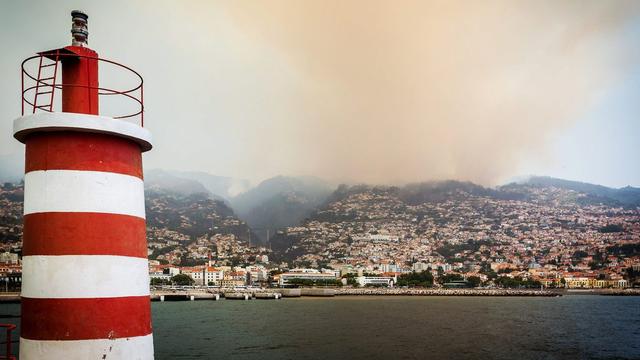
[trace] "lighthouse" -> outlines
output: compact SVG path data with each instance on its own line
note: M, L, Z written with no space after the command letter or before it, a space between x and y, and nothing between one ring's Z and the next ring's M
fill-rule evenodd
M22 116L13 121L14 137L25 145L23 268L21 302L20 359L153 359L153 344L151 323L142 162L142 153L152 148L150 132L144 128L143 95L142 77L129 67L99 57L97 53L88 47L88 16L81 11L72 11L72 45L42 52L25 60L22 66ZM99 67L109 66L131 76L137 82L131 89L110 89L99 80ZM101 114L99 101L104 96L123 99L135 107L134 112L123 114Z

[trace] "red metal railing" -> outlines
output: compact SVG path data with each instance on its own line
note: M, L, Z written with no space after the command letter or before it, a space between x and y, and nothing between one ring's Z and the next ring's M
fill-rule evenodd
M50 112L54 111L54 99L55 91L64 89L66 87L79 87L89 89L97 89L100 96L121 96L136 102L136 110L132 113L115 116L111 116L115 119L129 119L139 117L141 126L144 126L143 79L139 73L132 69L126 66L110 60L94 57L68 53L63 53L59 51L43 53L27 58L23 61L21 67L22 95L22 115L25 116L25 104L34 113L41 111L45 111ZM126 90L118 90L107 88L73 84L66 84L57 82L58 74L58 63L65 57L95 59L100 62L112 65L134 75L136 80L136 86ZM43 69L54 66L54 72L52 76L43 78ZM50 94L48 102L40 105L37 97L44 94ZM37 75L31 73L27 68L31 65L32 69L37 61ZM26 98L32 95L33 103Z
M0 359L3 360L16 360L16 357L12 355L12 336L11 332L16 328L16 325L10 324L0 324L0 328L6 328L6 335L5 339L6 349L5 355L0 355ZM1 341L0 344L2 344Z

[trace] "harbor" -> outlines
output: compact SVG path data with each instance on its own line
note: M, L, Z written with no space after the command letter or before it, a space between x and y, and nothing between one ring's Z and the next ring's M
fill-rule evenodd
M451 358L451 354L468 354L461 359L491 358L508 360L518 348L518 357L523 360L547 358L560 359L595 358L640 358L640 350L637 345L637 332L639 296L599 296L583 294L558 297L450 296L348 296L287 298L277 301L226 301L168 301L151 303L156 359L244 359L255 358L271 360L300 358L307 359L352 359L405 358L422 359L426 353L435 358ZM20 304L1 304L7 317L2 320L19 326ZM543 347L555 356L547 356L536 349ZM600 327L591 327L591 323L600 323ZM477 346L484 343L488 351ZM372 340L378 343L372 347Z
M166 290L152 291L149 298L153 302L176 301L199 301L203 300L216 301L224 299L231 300L277 300L289 298L311 297L370 296L375 297L414 296L486 297L548 297L594 295L611 296L640 296L640 289L606 289L575 291L569 291L565 289L456 289L430 288L289 288L279 289L221 289L211 290L197 289L168 291ZM20 303L20 293L0 293L0 303Z

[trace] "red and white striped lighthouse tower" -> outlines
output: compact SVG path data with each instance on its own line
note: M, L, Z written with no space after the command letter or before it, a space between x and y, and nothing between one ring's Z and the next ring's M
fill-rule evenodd
M99 59L97 53L87 47L87 15L76 10L72 14L72 46L43 52L23 62L23 115L14 121L14 137L26 145L24 216L22 305L20 351L20 359L153 359L153 345L151 325L142 164L142 152L151 150L151 134L143 128L142 79L135 71L111 61ZM131 73L140 82L130 90L118 91L100 87L98 81L98 65L103 63ZM134 103L140 111L119 118L99 115L99 95L119 96ZM61 103L61 112L56 112L54 108L57 102ZM30 63L35 63L33 71L28 69ZM130 120L140 118L139 124Z

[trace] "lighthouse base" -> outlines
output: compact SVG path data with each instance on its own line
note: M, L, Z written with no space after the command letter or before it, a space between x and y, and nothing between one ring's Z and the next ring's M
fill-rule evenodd
M136 337L112 339L86 340L59 341L20 339L20 359L60 359L75 360L98 359L138 359L142 360L153 359L153 339L151 335Z

